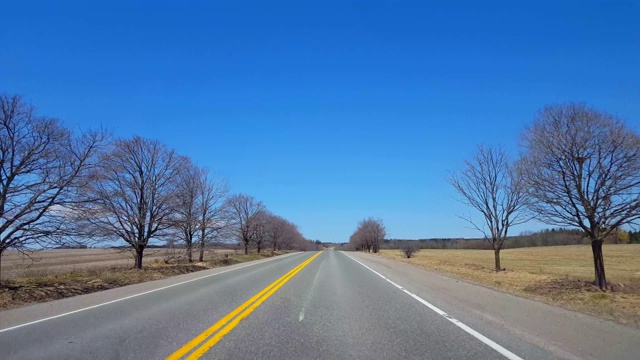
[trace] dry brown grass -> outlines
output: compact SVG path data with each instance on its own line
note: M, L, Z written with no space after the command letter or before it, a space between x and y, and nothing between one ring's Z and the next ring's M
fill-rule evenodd
M130 252L116 249L65 249L63 250L43 250L30 253L31 259L13 251L6 251L2 257L1 270L2 279L11 279L27 277L47 276L57 274L65 274L70 272L120 268L126 269L134 266L133 256ZM151 248L146 250L143 260L143 264L150 264L163 262L165 249L157 249ZM217 250L205 253L205 261L221 253L232 253L234 250Z
M501 253L501 264L507 271L497 273L493 271L494 259L492 251L478 250L422 250L409 259L404 258L400 250L383 250L381 256L438 271L477 283L523 296L539 300L635 326L640 328L640 243L626 245L604 245L604 253L607 276L611 290L604 293L590 283L594 280L593 260L590 246L579 245L573 246L542 247L504 250Z
M122 267L117 261L113 267L107 266L120 259L108 259L91 263L84 260L91 258L101 252L91 249L80 250L60 250L65 252L80 253L87 256L75 260L69 259L65 256L54 263L52 259L58 258L59 253L50 254L53 250L43 252L43 259L48 259L54 270L45 274L48 268L44 267L37 272L14 277L9 280L4 280L0 286L0 309L12 308L32 303L49 301L148 281L161 279L167 277L255 260L282 254L284 252L276 252L266 251L259 254L251 253L247 255L225 251L208 254L204 262L190 263L183 262L179 263L166 264L162 261L156 261L152 260L141 270L132 269L130 265ZM74 265L65 267L64 262L70 262ZM73 267L81 264L81 267Z

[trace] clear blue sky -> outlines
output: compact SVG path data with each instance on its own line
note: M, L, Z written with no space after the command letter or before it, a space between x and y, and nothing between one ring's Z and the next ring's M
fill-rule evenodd
M273 211L297 223L307 238L346 241L360 219L371 216L383 218L393 238L474 237L478 235L455 215L467 213L446 181L449 171L456 170L473 154L476 143L501 144L516 154L519 134L542 105L567 101L583 101L624 118L637 130L640 123L640 6L639 2L489 1L355 1L128 1L98 5L94 1L61 2L8 1L3 3L0 18L0 92L23 94L43 114L59 117L73 127L107 126L123 137L138 135L156 138L228 178L233 192L246 192L263 201ZM532 223L517 228L514 232L541 227Z

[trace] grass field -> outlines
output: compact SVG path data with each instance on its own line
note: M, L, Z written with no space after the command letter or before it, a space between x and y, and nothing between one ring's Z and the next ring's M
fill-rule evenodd
M405 259L400 250L382 250L381 256L442 272L460 278L519 295L563 306L567 308L595 315L627 324L640 327L640 243L626 245L604 245L604 257L607 279L612 289L604 293L590 283L594 280L594 274L591 247L586 245L509 249L501 251L501 265L507 270L499 273L494 272L494 251L476 250L422 250L410 259Z
M38 302L43 302L139 283L202 270L260 259L282 254L282 252L263 251L259 254L253 252L246 255L229 250L217 250L206 253L203 262L173 262L169 264L164 263L164 250L150 251L145 257L143 270L133 269L133 259L130 254L108 249L75 249L71 250L46 250L33 254L37 262L22 259L19 254L11 253L2 260L2 282L0 286L0 310Z

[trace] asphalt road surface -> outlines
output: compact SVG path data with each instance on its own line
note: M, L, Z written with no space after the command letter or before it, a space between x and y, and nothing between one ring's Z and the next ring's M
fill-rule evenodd
M365 254L324 251L291 254L252 263L235 265L77 297L0 312L0 359L391 359L640 359L640 331L616 324L452 279L435 273Z

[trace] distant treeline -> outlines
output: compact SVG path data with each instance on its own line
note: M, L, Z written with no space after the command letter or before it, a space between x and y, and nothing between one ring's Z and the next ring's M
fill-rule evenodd
M630 231L628 232L629 236L629 242L632 243L640 243L640 230L638 231Z
M87 249L88 247L88 245L84 244L63 244L52 248L55 249Z
M576 229L557 229L553 228L535 232L526 232L520 235L507 238L503 245L502 249L513 248L572 245L588 244L591 242L584 237L584 233ZM483 249L490 250L492 248L489 242L481 238L474 239L452 238L433 238L429 239L410 240L404 239L384 239L381 249L399 249L404 241L411 241L417 244L420 249ZM630 243L640 243L640 231L625 231L621 230L614 236L609 237L606 242L619 244Z

